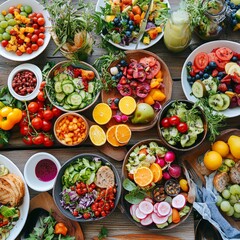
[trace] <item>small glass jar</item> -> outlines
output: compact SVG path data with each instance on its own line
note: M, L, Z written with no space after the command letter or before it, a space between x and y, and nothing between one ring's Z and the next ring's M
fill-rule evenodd
M204 0L203 3L206 1L208 2L209 8L207 12L205 14L206 18L204 18L200 25L195 28L195 33L202 39L207 41L210 40L218 39L221 35L223 31L224 27L224 20L226 19L227 9L227 5L224 0Z

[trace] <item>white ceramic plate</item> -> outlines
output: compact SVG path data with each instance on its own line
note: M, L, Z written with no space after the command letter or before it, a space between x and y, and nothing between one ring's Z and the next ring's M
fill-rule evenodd
M203 52L210 53L214 48L223 47L227 47L239 53L240 51L240 44L236 42L229 41L223 40L216 40L218 41L214 41L206 43L200 46L193 51L188 57L184 63L181 74L181 82L184 93L187 99L191 101L195 102L198 100L190 93L192 92L191 87L187 80L187 70L186 66L189 61L193 61L195 57L198 53ZM219 112L223 114L228 118L235 117L240 115L240 111L239 107L235 107L237 108L228 109L224 111Z
M13 0L9 0L4 2L4 3L0 5L0 13L4 10L8 11L8 8L12 6L16 6L17 4L28 5L32 7L33 11L33 12L42 13L44 17L45 21L45 35L44 44L36 51L35 51L31 54L27 54L25 53L20 56L16 55L16 53L14 52L9 52L5 50L5 48L0 45L0 55L1 55L5 58L15 61L27 61L32 59L36 57L42 53L45 49L49 43L51 38L50 31L51 24L50 20L50 16L49 14L40 3L35 0L17 0L19 1Z
M13 173L19 176L24 181L25 185L25 194L22 205L19 207L20 211L20 218L17 222L13 229L10 232L10 236L6 239L9 240L15 240L21 231L25 224L28 214L30 203L30 197L28 188L23 176L21 172L15 164L10 160L6 157L0 154L0 164L2 164L7 167L10 173Z
M157 39L151 40L150 44L147 45L140 42L137 48L138 49L146 49L154 45L155 44L163 37L164 31L162 31L162 33L158 35ZM128 46L124 46L115 43L110 40L109 41L110 43L116 47L121 49L124 50L135 50L136 48L136 44L132 43L131 42ZM101 7L105 7L105 0L98 0L95 10L98 12L101 12ZM168 0L163 0L163 2L167 3L169 8L170 8L170 2L169 4ZM104 39L104 35L100 35L103 37Z

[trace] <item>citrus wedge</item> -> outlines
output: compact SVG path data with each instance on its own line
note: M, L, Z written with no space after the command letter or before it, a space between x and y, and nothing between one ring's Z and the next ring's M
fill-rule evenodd
M129 125L124 124L120 124L116 126L115 132L115 136L117 141L122 144L127 144L129 141L131 137L131 129L127 126Z
M92 143L96 146L103 146L101 145L105 144L106 140L106 135L104 131L100 126L96 125L92 125L89 130L89 137Z
M162 168L156 163L152 163L150 167L151 172L152 170L153 176L153 182L156 183L162 179Z
M136 102L134 98L130 96L124 96L124 97L120 99L118 106L120 111L124 114L126 115L130 115L135 111L136 107Z
M151 183L152 183L153 179L153 172L149 169L151 168L145 167L141 167L139 168L138 168L134 174L134 180L138 186L139 185L141 187L145 187Z
M117 125L115 125L111 126L107 131L106 134L107 140L112 146L117 147L125 145L120 143L119 143L116 138L115 133Z
M112 117L112 111L109 105L105 103L98 103L94 108L92 114L94 121L100 125L103 125L108 123Z

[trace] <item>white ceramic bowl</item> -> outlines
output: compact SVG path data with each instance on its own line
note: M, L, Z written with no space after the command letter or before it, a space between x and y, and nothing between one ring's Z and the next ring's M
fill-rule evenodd
M229 41L223 40L219 40L215 41L212 41L204 44L195 49L188 57L185 62L182 69L181 76L181 81L183 90L185 95L188 100L195 102L197 101L197 98L192 95L191 92L192 92L191 87L187 80L187 70L186 66L189 61L193 62L193 61L195 57L198 53L203 52L210 53L214 48L223 47L227 47L239 53L240 51L240 44L236 42ZM237 108L228 109L224 111L220 112L229 118L239 116L240 114L239 107L235 107Z
M35 0L17 0L19 1L13 0L8 0L3 2L0 6L0 13L4 10L8 11L8 8L12 6L16 6L17 4L28 5L32 7L33 12L40 13L42 13L44 17L45 21L45 30L44 35L45 33L44 45L40 46L38 50L31 53L32 54L27 54L25 53L20 56L18 56L15 52L11 52L7 51L0 43L0 55L10 60L17 61L22 61L24 62L32 59L36 57L42 53L45 50L49 43L51 38L50 30L51 26L50 16L49 14L39 2Z
M27 101L31 100L35 98L39 92L40 87L42 80L42 73L41 71L36 65L28 63L24 63L26 64L22 64L14 68L10 74L9 73L8 82L8 87L10 92L13 97L21 101ZM12 82L15 75L19 72L24 71L24 70L28 70L32 72L33 72L36 77L37 81L36 86L32 93L25 95L20 95L15 92L12 86Z
M52 189L54 185L57 175L61 167L61 165L59 161L52 155L48 153L44 152L40 152L31 156L26 163L24 169L24 177L27 184L30 188L36 191L40 192L44 192ZM36 174L36 168L37 164L42 160L50 160L55 164L56 168L56 173L51 180L47 181L46 182L46 178L44 181L39 179ZM48 166L48 170L41 168L41 177L46 177L48 173L46 172L50 171L49 165L46 166ZM39 174L39 170L38 172L37 174Z

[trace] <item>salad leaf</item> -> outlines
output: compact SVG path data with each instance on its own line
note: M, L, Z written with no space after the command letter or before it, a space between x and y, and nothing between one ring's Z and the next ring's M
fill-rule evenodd
M100 231L98 235L98 239L101 240L108 236L108 229L103 226Z
M132 191L137 189L137 186L132 181L127 178L123 181L123 188L128 191Z

